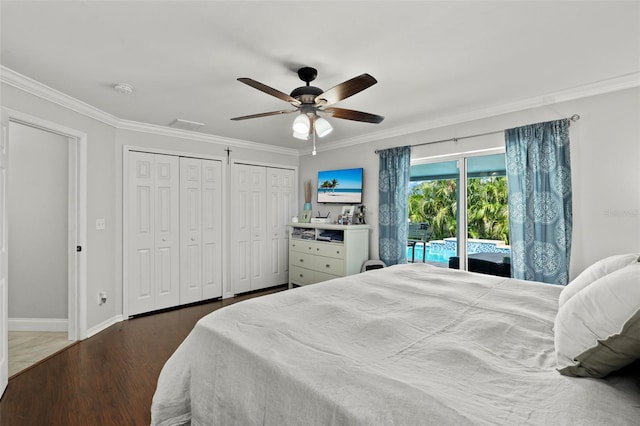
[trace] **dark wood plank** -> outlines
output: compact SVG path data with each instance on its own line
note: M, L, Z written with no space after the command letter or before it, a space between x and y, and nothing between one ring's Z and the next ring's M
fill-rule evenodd
M259 292L136 318L118 323L99 333L66 349L24 372L12 377L0 403L0 426L62 425L67 426L108 425L149 425L151 402L161 368L169 357L188 334L199 319L219 308L250 298L281 291L286 287L282 286Z

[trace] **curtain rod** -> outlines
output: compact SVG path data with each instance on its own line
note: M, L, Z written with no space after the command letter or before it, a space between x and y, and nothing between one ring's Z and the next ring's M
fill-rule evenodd
M490 135L494 134L503 133L505 129L501 130L483 133L465 136L439 140L421 143L410 145L412 147L421 146L431 144L447 142L452 141L456 142L460 140ZM580 119L580 115L574 113L569 119L570 121L575 122ZM384 149L377 149L374 151L376 155L377 154Z

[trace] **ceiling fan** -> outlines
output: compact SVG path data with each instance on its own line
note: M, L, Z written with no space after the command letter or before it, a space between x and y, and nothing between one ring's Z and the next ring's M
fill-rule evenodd
M238 78L239 81L263 92L289 103L297 109L291 110L281 110L230 118L234 121L299 112L300 113L293 122L293 137L306 140L313 134L322 137L330 133L333 129L330 123L318 114L330 116L336 118L371 123L381 123L385 117L360 111L341 108L329 107L334 104L364 90L377 83L376 79L370 75L365 73L337 85L325 91L309 84L317 77L317 69L309 67L302 67L297 72L299 77L307 85L296 88L289 95L249 78Z

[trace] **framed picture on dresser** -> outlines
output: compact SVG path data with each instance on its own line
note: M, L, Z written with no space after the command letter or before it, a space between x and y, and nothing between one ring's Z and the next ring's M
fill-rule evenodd
M299 222L302 223L310 223L312 214L312 211L310 210L304 210L300 213L299 218Z

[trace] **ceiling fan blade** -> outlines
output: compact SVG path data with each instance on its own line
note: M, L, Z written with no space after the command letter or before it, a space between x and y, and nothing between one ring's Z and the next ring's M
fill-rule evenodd
M331 105L349 97L377 83L376 79L370 75L365 73L337 85L329 89L316 97L315 100L316 105L321 106Z
M287 114L296 112L299 110L282 110L278 111L274 111L250 115L231 118L231 120L236 121L255 118Z
M289 103L294 106L298 106L302 103L300 101L294 98L289 95L278 90L270 87L264 84L249 78L238 78L237 80L252 87L277 98Z
M383 121L385 117L377 115L359 111L341 108L327 108L320 111L322 112L330 114L332 117L337 118L370 123L379 123Z

